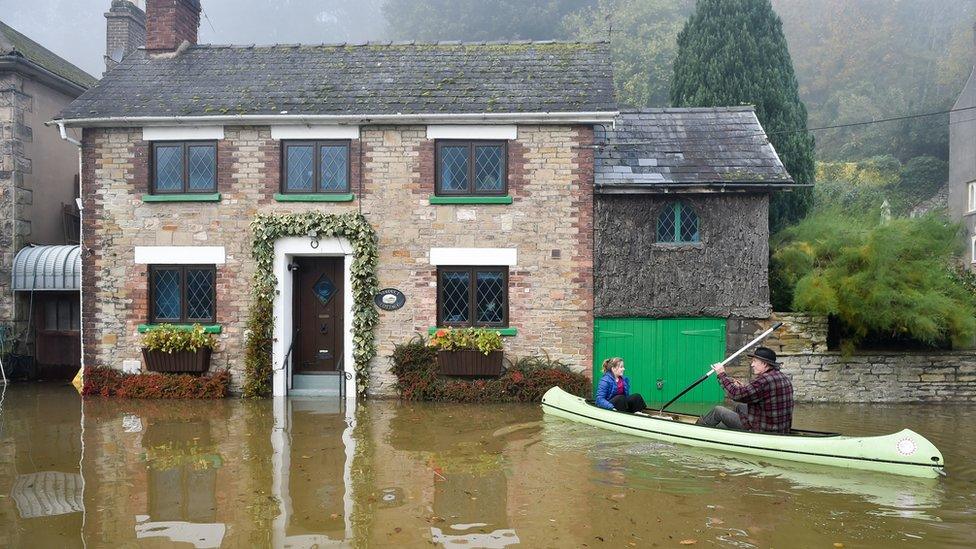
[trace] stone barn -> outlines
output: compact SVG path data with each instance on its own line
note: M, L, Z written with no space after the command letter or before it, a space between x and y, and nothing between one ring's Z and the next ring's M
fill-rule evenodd
M594 368L598 370L604 357L622 356L638 386L634 389L648 397L648 401L665 401L705 372L701 365L719 361L743 339L754 334L757 320L770 318L771 310L768 279L768 210L771 193L796 187L767 138L752 107L654 109L622 113L614 125L596 134L594 293L595 339ZM690 395L690 401L720 401L722 397L718 384L703 384Z

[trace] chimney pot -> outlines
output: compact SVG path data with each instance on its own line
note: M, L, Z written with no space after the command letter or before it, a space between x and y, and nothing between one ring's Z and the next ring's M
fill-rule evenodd
M200 0L146 0L147 35L146 48L149 53L154 54L175 52L185 40L191 45L197 44L201 9Z
M112 0L110 10L104 14L106 21L106 48L105 63L107 72L119 64L125 56L140 47L144 47L146 40L146 16L144 11L128 0Z

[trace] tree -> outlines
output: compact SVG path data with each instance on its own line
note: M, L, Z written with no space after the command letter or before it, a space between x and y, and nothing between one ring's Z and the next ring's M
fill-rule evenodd
M610 37L615 86L618 101L623 105L638 107L664 107L669 105L668 89L673 61L676 54L676 38L694 5L694 0L600 0L597 6L567 15L562 24L570 35L587 40L605 40Z
M485 41L498 40L525 39L539 40L563 38L564 34L559 24L566 15L596 4L596 0L499 0L488 2L481 0L387 0L383 7L383 13L393 37L397 39L432 41L437 40Z
M678 37L678 52L675 60L670 92L672 106L683 107L727 106L750 104L755 106L757 115L786 168L797 183L810 184L814 182L814 139L807 131L807 112L798 94L798 85L781 23L768 0L698 0L696 8ZM800 188L788 193L776 193L771 202L769 216L771 233L802 219L812 202L812 188Z
M973 292L955 273L952 267L961 248L960 227L935 214L912 219L902 218L882 223L876 211L859 214L838 210L818 210L800 223L781 232L776 238L774 259L780 266L781 283L794 289L792 305L797 310L833 315L840 321L849 338L845 343L850 351L858 342L870 336L893 340L908 338L934 345L949 339L958 344L966 344L976 332L976 303Z

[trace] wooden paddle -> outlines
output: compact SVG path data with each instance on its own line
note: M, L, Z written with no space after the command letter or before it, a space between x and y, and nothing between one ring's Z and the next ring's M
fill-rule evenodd
M783 322L778 322L770 328L758 336L756 338L721 362L721 365L725 366L744 352L763 340L780 327L782 326ZM704 381L714 373L714 369L710 367L709 371L682 391L676 396L661 407L657 413L662 415L666 408Z

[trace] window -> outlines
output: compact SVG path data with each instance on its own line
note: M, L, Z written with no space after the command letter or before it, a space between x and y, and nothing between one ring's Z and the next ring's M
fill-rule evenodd
M508 327L508 267L440 267L438 271L438 326L483 326Z
M284 143L283 148L282 177L282 192L303 194L314 193L350 193L350 180L349 141L293 141Z
M216 193L216 142L158 142L152 144L152 193L158 194Z
M976 211L976 181L968 183L968 211L971 212Z
M77 298L57 298L48 300L44 304L44 326L43 331L52 332L59 332L80 331L80 320L79 303Z
M691 243L700 241L698 217L691 207L681 202L676 202L666 205L658 217L657 228L657 241L661 243Z
M507 193L507 147L505 141L457 141L452 140L436 142L436 195L503 195Z
M973 236L971 240L971 261L972 263L976 263L976 236Z
M153 266L149 270L149 323L215 323L215 266L188 266Z

